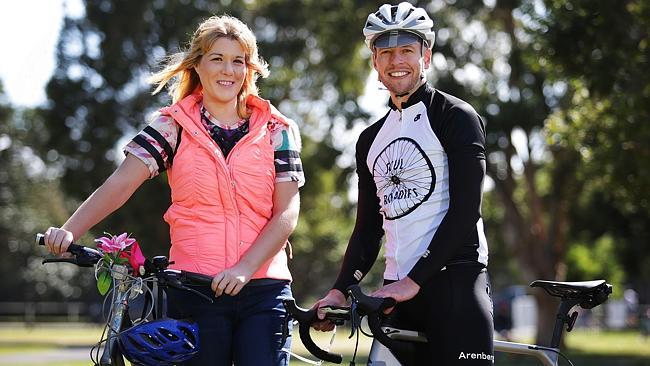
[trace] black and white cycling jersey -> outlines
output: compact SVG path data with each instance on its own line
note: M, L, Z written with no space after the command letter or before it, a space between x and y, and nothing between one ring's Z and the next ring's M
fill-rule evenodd
M386 265L384 279L397 280L408 276L421 285L446 266L458 263L480 263L487 266L488 252L480 211L482 184L485 173L485 131L482 119L468 103L424 84L402 105L401 112L391 101L390 109L386 115L363 131L357 143L356 158L359 181L359 195L356 225L350 240L341 272L334 287L344 292L350 284L359 282L371 267L378 254L382 236L386 236L385 251Z

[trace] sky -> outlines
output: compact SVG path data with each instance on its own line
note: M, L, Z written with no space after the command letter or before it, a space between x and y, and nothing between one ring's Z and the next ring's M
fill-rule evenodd
M52 73L55 63L55 49L62 22L64 11L72 16L78 16L83 13L82 0L2 0L0 4L0 48L4 57L0 57L0 79L11 104L20 107L31 107L43 104L45 100L44 88Z
M51 75L55 65L55 51L64 13L76 17L83 15L83 6L81 0L1 0L0 5L0 48L4 57L0 57L0 77L5 93L12 105L20 107L33 107L43 104L46 100L44 88ZM370 75L366 91L359 101L362 106L371 111L375 111L376 100L380 100L382 105L387 98L387 93L377 89L376 75Z

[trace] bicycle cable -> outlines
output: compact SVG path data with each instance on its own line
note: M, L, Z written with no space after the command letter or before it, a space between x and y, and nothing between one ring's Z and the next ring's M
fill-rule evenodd
M350 366L355 366L356 364L355 362L358 349L359 341L359 331L356 332L356 337L355 346L353 354L352 359L350 362ZM359 329L361 329L361 327L359 324Z
M303 362L313 365L319 366L323 364L324 361L322 360L315 361L302 356L297 354L286 348L282 348L281 351L283 351L296 358ZM332 333L328 347L324 350L328 351L330 350L333 344L335 338L336 332L337 327L335 326ZM294 323L297 322L294 319ZM355 352L356 354L356 349Z
M570 364L568 365L574 366L570 359L561 352L559 350L542 346L535 346L530 348L537 350L542 350L549 351L555 353L559 355L563 358Z
M105 324L99 341L90 349L90 358L94 365L100 365L100 351L102 344L106 343L110 340L106 333L110 329L113 333L112 337L118 337L124 330L114 329L110 323L109 319L113 317L113 306L115 302L116 292L115 290L116 282L113 276L111 276L113 279L111 288L104 298L102 306L102 317ZM154 277L150 277L144 278L127 275L127 277L121 284L128 286L124 293L129 299L142 294L144 288L149 296L154 297L153 291L147 286L143 286L144 282L153 281ZM148 308L145 316L131 325L136 325L147 320L155 308L153 302ZM111 304L108 310L108 315L106 312L106 303L110 296ZM95 275L96 279L99 271L99 266L95 266ZM131 293L135 291L135 294Z

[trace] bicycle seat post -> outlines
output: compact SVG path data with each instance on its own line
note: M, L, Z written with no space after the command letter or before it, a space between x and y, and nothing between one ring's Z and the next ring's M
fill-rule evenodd
M551 341L550 347L555 348L560 348L561 339L564 328L565 323L569 325L572 329L572 326L575 321L575 317L570 316L569 313L570 310L582 300L579 299L563 299L560 304L558 310L556 317L556 323L554 328L553 335Z
M590 309L604 302L612 292L612 286L608 284L603 280L586 281L578 282L562 282L556 281L536 280L529 285L532 287L539 287L545 290L549 295L560 298L561 302L557 312L555 325L551 342L551 347L555 348L559 348L565 322L568 326L567 331L571 331L575 323L577 316L577 312L569 316L569 311L575 306L579 304L583 309Z

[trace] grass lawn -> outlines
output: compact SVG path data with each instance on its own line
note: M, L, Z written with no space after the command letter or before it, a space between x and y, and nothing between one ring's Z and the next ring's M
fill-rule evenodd
M47 324L28 327L19 323L0 323L0 364L7 366L43 365L54 366L86 366L90 363L88 352L91 346L100 338L102 328L95 325L73 324ZM566 354L576 366L650 366L650 339L641 337L637 332L627 331L618 332L610 331L605 332L581 330L576 330L566 336L568 350ZM343 365L349 364L354 350L354 339L346 339L350 331L340 328L331 351L344 354ZM516 356L496 353L496 366L536 366L540 364L537 360L522 356ZM369 338L361 335L356 363L364 366L371 343ZM302 346L296 329L294 328L293 351L303 356L314 359ZM330 333L312 332L317 343L324 349L329 343ZM71 360L60 359L50 356L54 353L69 352L76 354ZM302 366L309 365L294 358L291 362L291 366ZM27 362L17 360L24 355L29 355L32 359ZM41 362L33 359L40 355L44 356ZM561 360L559 365L569 365Z
M565 335L567 351L562 352L577 366L650 366L650 338L642 338L637 331L603 331L575 330ZM503 366L531 366L542 365L539 361L524 356L496 353L496 365ZM559 365L570 365L560 357Z

